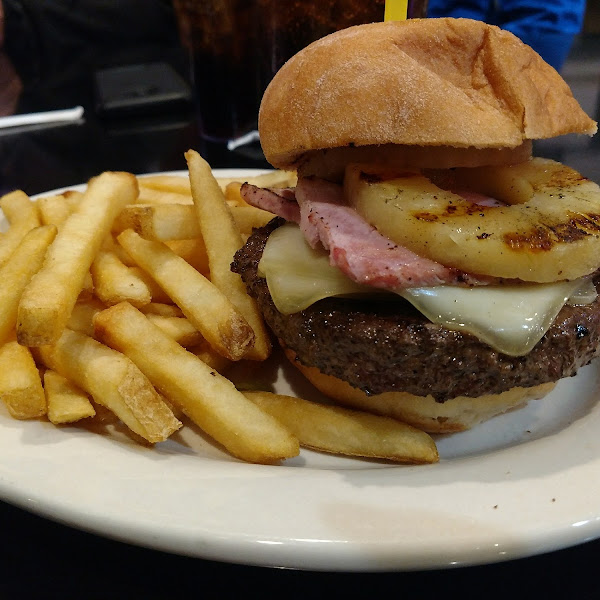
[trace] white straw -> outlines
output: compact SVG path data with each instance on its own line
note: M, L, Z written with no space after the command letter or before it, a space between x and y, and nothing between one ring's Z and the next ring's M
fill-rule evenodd
M232 140L228 141L227 146L228 150L232 151L241 146L246 145L259 140L259 136L258 131L254 130L248 133L237 138Z
M0 128L4 128L58 122L76 121L82 118L84 111L83 106L77 106L72 108L68 109L22 114L0 117Z

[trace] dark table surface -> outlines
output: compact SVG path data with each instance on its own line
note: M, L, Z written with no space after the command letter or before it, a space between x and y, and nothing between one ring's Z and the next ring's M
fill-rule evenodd
M280 593L290 597L355 594L367 596L393 593L405 598L428 598L448 595L464 597L542 597L599 598L596 570L600 554L600 540L542 555L489 565L434 571L387 573L336 573L296 571L221 563L168 554L115 541L56 523L7 504L0 504L0 597L131 598L163 598L215 594L231 597L246 593L275 595ZM256 148L246 148L235 153L201 143L192 111L158 115L151 118L104 121L96 117L91 103L84 101L86 112L83 124L0 132L0 193L19 188L30 194L80 183L105 170L125 170L138 173L185 169L184 150L197 148L214 167L261 167L265 164ZM576 46L564 73L587 111L598 117L598 45L594 38ZM559 159L600 182L600 142L568 137L537 144L536 153ZM42 110L47 107L29 102L28 108Z

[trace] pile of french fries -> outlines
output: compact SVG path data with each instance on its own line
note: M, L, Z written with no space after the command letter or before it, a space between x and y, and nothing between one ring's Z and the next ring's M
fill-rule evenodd
M266 224L274 215L246 204L240 196L241 181L215 179L209 165L192 149L185 154L189 176L137 176L123 172L105 172L90 180L83 192L73 190L33 201L20 190L0 197L0 207L9 226L0 235L0 396L11 416L17 419L46 419L56 425L98 421L123 423L137 441L149 444L162 443L189 420L232 455L248 462L272 464L297 455L301 446L340 454L382 458L409 463L425 463L439 460L434 441L426 434L397 421L263 391L243 392L224 375L238 361L264 361L271 353L271 341L254 300L248 295L240 277L230 271L231 260L254 228ZM294 173L275 171L249 179L260 186L285 187L294 184Z

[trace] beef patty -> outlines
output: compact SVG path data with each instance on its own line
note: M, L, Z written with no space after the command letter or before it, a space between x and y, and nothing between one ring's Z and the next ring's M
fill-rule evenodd
M439 403L458 396L476 397L503 392L514 387L529 387L571 376L598 355L600 346L600 299L586 306L564 306L554 323L530 353L521 357L509 356L498 352L472 335L450 330L431 322L403 299L383 300L367 300L332 298L322 300L302 311L288 316L278 312L271 298L265 279L258 276L257 269L268 235L285 221L278 217L252 234L243 248L236 253L231 269L241 275L250 293L258 302L266 322L280 342L294 351L303 365L316 367L322 372L345 381L368 394L401 391L420 396L432 395Z

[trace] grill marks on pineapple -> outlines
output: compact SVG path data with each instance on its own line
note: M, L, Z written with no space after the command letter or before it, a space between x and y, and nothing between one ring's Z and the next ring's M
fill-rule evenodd
M522 232L504 233L503 242L512 250L530 252L548 252L560 244L568 244L580 241L590 236L598 237L600 233L600 214L582 214L570 213L564 222L552 224L538 224Z

